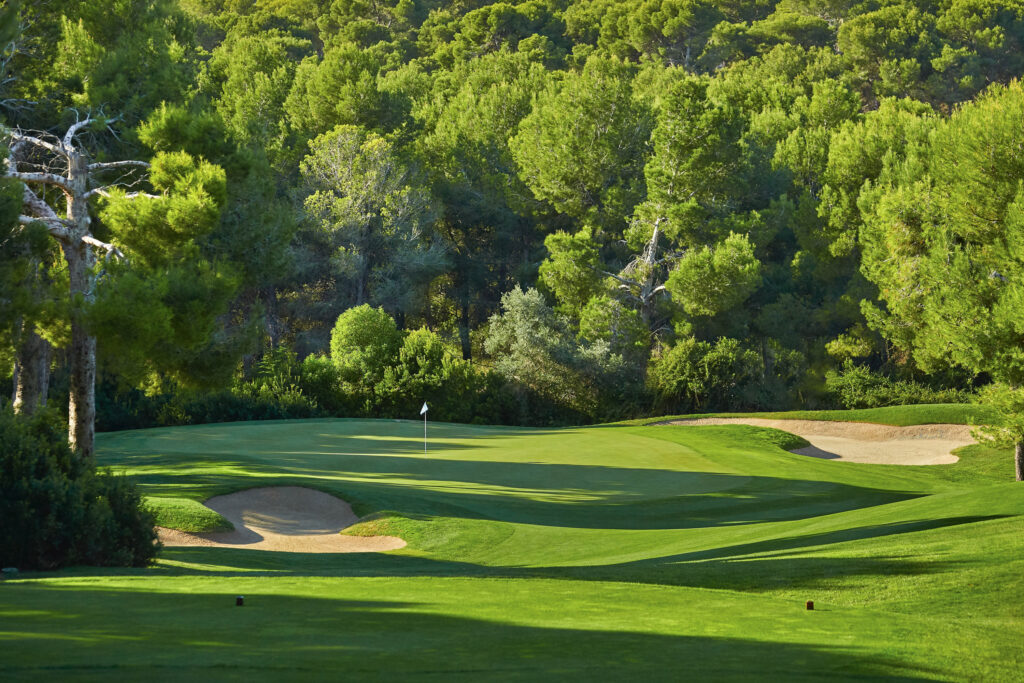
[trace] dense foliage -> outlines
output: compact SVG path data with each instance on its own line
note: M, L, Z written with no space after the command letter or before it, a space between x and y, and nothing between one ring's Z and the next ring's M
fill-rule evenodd
M713 3L688 0L379 1L319 0L122 0L99 12L93 3L66 0L25 6L4 54L3 114L9 125L56 130L73 109L119 113L119 137L96 132L96 153L213 162L177 178L183 197L164 206L184 221L168 236L147 226L180 224L125 209L114 196L94 216L111 241L137 253L130 268L111 268L91 318L101 358L101 427L315 414L414 417L422 399L437 402L437 419L545 424L606 419L662 411L882 405L960 399L996 379L1002 406L1015 406L1023 310L1017 295L1019 187L1024 177L1015 146L1024 99L1024 5L1016 0L876 0L848 3L791 0ZM59 350L66 337L45 284L62 276L23 230L18 241L0 242L26 266L0 268L0 277L35 281L38 296L12 300L0 320L7 359L35 328ZM189 309L199 290L224 305ZM121 270L162 272L160 281L133 279ZM231 388L196 393L232 375ZM146 182L167 195L165 173ZM221 203L219 213L200 211L204 199Z
M157 553L152 515L144 508L136 487L128 478L95 471L94 463L74 456L63 433L45 415L27 419L16 417L8 410L0 410L0 520L0 565L29 569L48 569L75 564L126 566L145 566Z

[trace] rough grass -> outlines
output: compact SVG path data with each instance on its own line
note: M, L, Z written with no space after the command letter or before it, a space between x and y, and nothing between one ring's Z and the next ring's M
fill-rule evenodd
M670 427L627 426L546 430L432 425L430 453L422 453L422 422L312 420L159 429L100 436L100 462L133 474L149 496L192 501L242 488L279 484L312 486L358 503L361 511L378 510L348 533L387 533L405 537L410 546L387 554L316 555L215 548L167 548L153 569L71 569L0 584L0 667L6 680L125 678L249 680L310 679L559 679L574 678L738 680L857 679L1014 681L1024 666L1024 609L1017 597L1024 564L1024 487L1011 481L1011 454L986 447L968 447L956 466L906 467L842 463L793 455L787 433L744 426ZM234 607L235 595L245 595L245 608Z

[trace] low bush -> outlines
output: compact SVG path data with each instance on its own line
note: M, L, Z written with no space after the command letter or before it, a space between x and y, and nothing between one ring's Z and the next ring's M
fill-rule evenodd
M659 408L664 412L684 413L712 410L748 410L754 407L750 395L763 375L763 365L757 353L742 348L736 339L721 338L713 343L698 340L692 337L684 337L651 360L648 378Z
M141 498L132 482L124 477L96 471L93 463L72 453L58 421L50 413L25 419L5 410L0 413L0 565L31 569L50 569L73 564L108 566L145 566L154 558L157 548L152 515L143 507Z
M969 403L973 395L966 389L936 388L910 380L897 380L873 371L868 367L847 362L841 371L831 371L826 374L825 389L834 404L847 409L884 407L898 405L952 403Z

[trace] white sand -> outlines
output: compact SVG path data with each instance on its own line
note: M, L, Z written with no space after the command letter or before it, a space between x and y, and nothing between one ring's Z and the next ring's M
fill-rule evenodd
M341 530L360 521L347 502L325 493L302 487L268 487L252 489L209 499L205 505L228 519L235 527L234 531L196 534L157 527L159 537L165 546L197 546L230 547L259 550L316 553L378 552L403 548L406 544L404 540L390 536L376 536L364 537L339 535Z
M951 451L962 446L976 443L971 434L971 426L950 424L938 424L901 427L869 423L749 418L697 418L656 423L666 425L718 425L741 424L779 429L805 438L812 446L791 451L798 454L849 462L907 465L930 465L955 463L959 460Z

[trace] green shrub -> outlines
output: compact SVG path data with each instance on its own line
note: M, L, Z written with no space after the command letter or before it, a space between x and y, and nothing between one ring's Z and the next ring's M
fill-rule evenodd
M483 385L475 368L446 346L437 333L421 328L406 335L395 363L385 369L384 376L375 389L381 414L396 417L416 417L423 401L427 401L436 414L449 421L473 421L478 397Z
M402 332L398 329L394 320L381 308L375 309L366 304L347 310L340 315L332 331L330 344L331 358L338 369L342 381L357 391L371 390L383 377L386 368L395 363L403 340Z
M491 316L485 347L486 353L492 358L494 371L514 387L521 401L543 397L545 404L562 407L541 424L549 424L560 413L570 412L584 417L594 415L600 399L597 388L592 381L592 363L581 356L580 348L566 321L558 316L535 288L523 290L518 286L501 298L502 313ZM522 413L535 413L534 406L521 403Z
M845 408L871 408L898 405L947 403L965 403L971 401L971 392L961 389L941 388L937 389L911 380L896 380L879 373L873 372L868 367L847 362L841 372L829 371L826 375L825 388L833 403Z
M660 409L667 412L686 412L706 410L744 410L759 406L751 405L751 388L756 386L763 376L763 364L759 354L742 348L736 339L720 338L714 344L689 337L684 337L651 361L648 378Z
M312 401L316 403L325 414L333 416L342 416L354 414L356 409L353 404L352 397L343 390L341 378L338 370L330 358L323 356L308 356L301 364L298 382L300 391Z
M152 516L143 506L138 492L128 479L103 472L97 473L92 463L72 453L66 441L65 433L51 415L40 415L30 419L20 418L5 410L0 412L0 524L0 564L28 569L49 569L72 564L123 566L146 566L155 555L157 548Z

